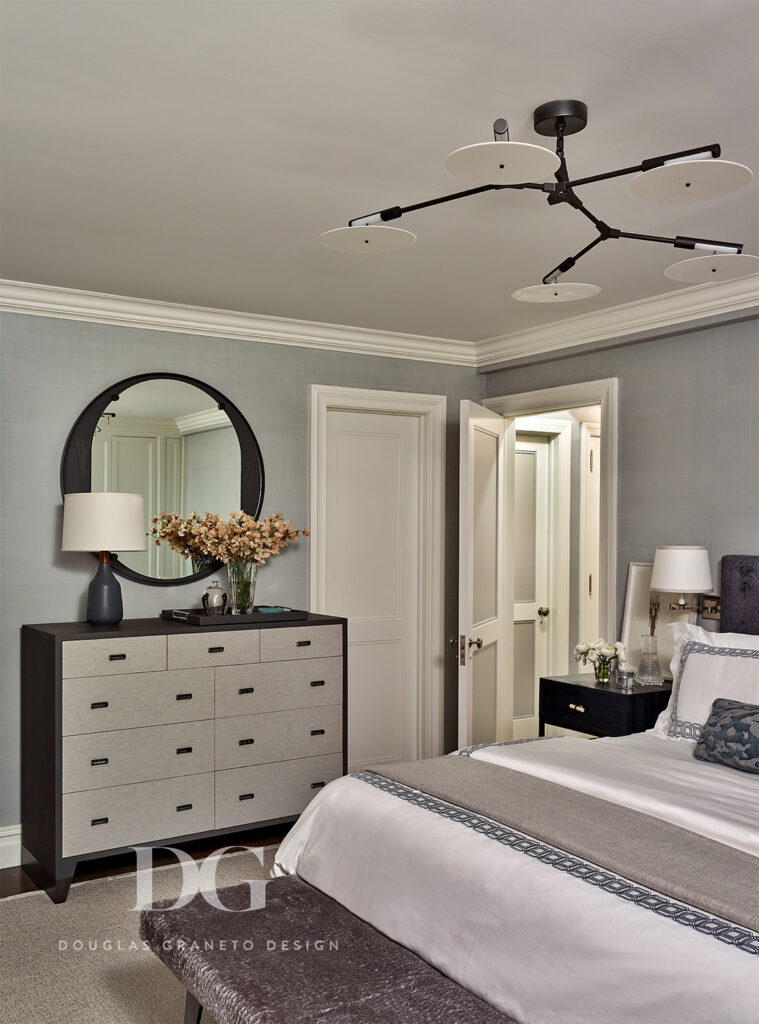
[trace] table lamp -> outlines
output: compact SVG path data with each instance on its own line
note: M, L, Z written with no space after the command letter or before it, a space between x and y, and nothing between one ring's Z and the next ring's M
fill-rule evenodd
M115 625L123 619L121 587L111 568L111 552L138 551L147 549L147 536L143 494L86 492L65 494L61 551L82 551L99 553L100 565L89 586L87 609L87 621L94 625Z

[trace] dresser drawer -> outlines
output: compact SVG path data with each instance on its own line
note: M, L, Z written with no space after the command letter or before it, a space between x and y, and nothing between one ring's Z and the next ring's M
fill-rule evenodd
M341 656L343 652L342 643L342 627L338 625L293 628L280 628L261 630L261 662L282 661L309 658L320 658Z
M141 637L109 638L88 640L66 641L62 642L62 677L67 678L110 675L166 670L167 665L166 636L145 636Z
M63 742L63 773L62 788L64 793L94 789L212 771L214 767L214 721L203 721L64 737Z
M624 721L618 729L611 732L610 727L617 714L621 713L623 720L625 716L625 708L616 708L620 698L624 700L624 694L603 693L599 695L592 687L575 686L564 684L553 684L545 679L541 681L540 702L540 718L553 725L583 732L602 734L625 734Z
M215 720L215 765L217 770L340 752L342 748L342 707L331 707L284 711Z
M116 678L101 676L64 680L62 688L62 730L63 736L208 719L214 718L214 669L201 669L169 671L120 676Z
M221 828L297 815L302 812L313 797L330 781L342 775L342 754L321 756L217 772L215 778L215 828Z
M255 663L259 663L259 629L243 629L182 635L169 635L168 640L168 668L173 669Z
M343 674L343 660L337 657L305 659L299 661L263 663L257 665L220 668L215 671L215 712L217 719L247 714L340 704L342 700Z
M145 842L211 830L214 826L214 774L198 775L63 795L62 826L62 855L66 857L139 844Z

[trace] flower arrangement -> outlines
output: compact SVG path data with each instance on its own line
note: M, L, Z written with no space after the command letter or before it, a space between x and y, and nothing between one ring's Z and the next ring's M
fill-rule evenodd
M613 643L601 638L590 644L581 641L575 646L574 653L575 660L585 665L589 662L593 665L596 679L598 681L604 682L609 680L614 661L622 665L627 659L627 652L625 646L619 641Z
M219 515L206 512L203 517L194 512L186 518L176 513L162 513L152 519L151 533L157 545L165 541L170 548L186 558L191 558L195 565L207 566L216 559L228 566L232 614L245 614L252 610L256 568L300 537L309 535L309 530L293 529L289 520L285 520L280 514L271 514L259 521L242 511L231 512L227 521Z

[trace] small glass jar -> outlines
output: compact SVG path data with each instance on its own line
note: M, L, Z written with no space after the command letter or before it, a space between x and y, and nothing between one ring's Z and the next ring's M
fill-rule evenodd
M217 579L213 579L203 593L202 598L202 604L206 615L221 615L225 614L228 598L226 592Z

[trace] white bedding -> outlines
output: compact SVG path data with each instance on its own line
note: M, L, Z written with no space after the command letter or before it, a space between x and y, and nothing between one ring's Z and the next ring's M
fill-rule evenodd
M759 958L568 874L472 829L350 776L331 783L309 806L278 851L275 873L295 873L523 1024L715 1024L743 1024L754 1019L759 995ZM687 746L649 735L617 740L590 741L564 738L477 751L475 755L674 820L673 815L686 815L689 827L708 835L729 833L732 845L756 850L752 829L740 820L739 805L744 800L756 811L759 779L744 780L742 773L694 762ZM709 815L710 793L715 797L715 815ZM592 781L593 763L602 781Z

